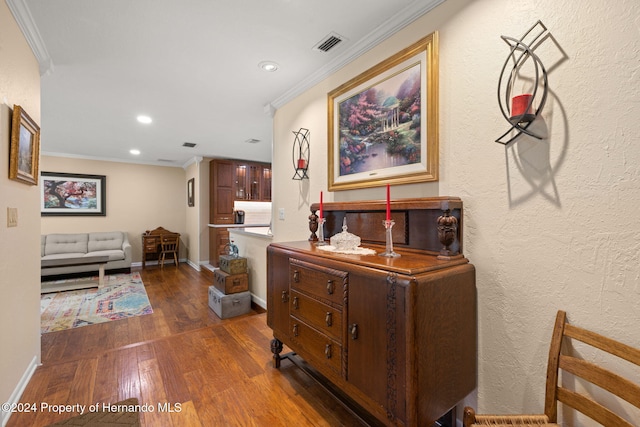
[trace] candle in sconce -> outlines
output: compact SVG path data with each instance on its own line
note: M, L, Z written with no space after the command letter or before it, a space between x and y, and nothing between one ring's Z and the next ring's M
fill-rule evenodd
M320 201L319 214L319 218L322 219L323 217L323 193L321 190L320 195Z
M387 184L386 191L386 220L389 221L391 220L390 207L390 186L391 185Z
M305 159L300 158L299 160L298 158L298 169L306 169L307 165L307 163Z
M532 99L532 94L521 94L523 95L513 96L512 101L511 118L516 119L520 122L529 122L535 120L535 115L533 110Z

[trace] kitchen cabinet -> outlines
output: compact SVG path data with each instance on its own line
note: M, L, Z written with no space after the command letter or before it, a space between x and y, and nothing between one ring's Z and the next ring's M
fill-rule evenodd
M412 199L412 203L392 204L392 219L404 225L403 236L394 248L402 257L390 258L373 255L342 254L320 250L313 241L273 243L267 249L267 323L273 330L272 350L275 368L288 359L300 366L308 366L315 379L325 384L339 396L348 396L351 404L378 423L390 426L430 426L476 387L476 308L475 269L462 254L459 229L454 242L444 239L443 224L452 224L439 218L454 218L461 224L462 202L455 198L431 199ZM384 202L329 202L322 207L332 236L344 218L348 218L349 229L361 229L362 246L384 251L383 237L366 224L380 224L385 214ZM434 221L413 229L412 223L419 220ZM283 344L293 352L282 356ZM406 233L419 232L416 240ZM312 205L312 217L318 206Z
M234 224L234 201L271 201L271 165L266 163L259 163L225 159L215 159L210 162L210 204L209 223L219 225ZM228 229L223 227L210 228L209 235L209 261L212 266L217 267L219 255L223 253L224 247L230 242Z
M267 164L247 162L241 162L237 161L235 164L235 189L234 194L235 200L254 201L271 201L271 165ZM268 173L264 174L267 169Z
M228 160L223 160L215 159L210 162L210 202L209 223L214 224L234 224L234 208L235 162ZM224 247L229 243L229 233L227 228L209 228L209 261L212 266L217 267L218 263L219 254L223 252Z

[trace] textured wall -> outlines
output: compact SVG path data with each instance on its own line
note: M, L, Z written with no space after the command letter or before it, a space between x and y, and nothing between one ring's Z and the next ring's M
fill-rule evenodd
M10 143L10 125L14 104L21 105L36 123L40 123L40 80L38 64L4 1L0 5L0 154L0 237L0 324L4 327L0 333L1 348L0 355L0 402L17 401L19 393L40 360L39 309L40 288L39 265L39 238L40 218L38 204L38 187L8 179ZM7 228L7 207L17 208L18 214L18 227ZM0 425L4 425L10 413L0 411Z
M637 129L640 106L640 4L637 0L610 2L590 0L579 2L558 2L554 0L449 0L276 112L274 134L274 211L285 207L286 220L274 220L274 241L305 239L309 203L318 202L320 191L325 191L325 200L384 199L384 188L334 193L326 193L326 93L435 29L440 33L440 181L436 183L393 187L394 197L441 195L461 196L465 204L465 255L476 265L479 315L478 391L465 400L483 411L542 411L547 350L556 309L566 309L570 320L640 348L640 214L640 140ZM541 141L524 138L508 148L494 142L508 128L499 110L496 93L498 77L509 49L499 36L520 36L540 18L553 34L537 51L549 72L550 95L542 117L534 126L547 137ZM292 132L303 126L311 131L310 181L292 181L291 150ZM587 425L567 417L565 425Z

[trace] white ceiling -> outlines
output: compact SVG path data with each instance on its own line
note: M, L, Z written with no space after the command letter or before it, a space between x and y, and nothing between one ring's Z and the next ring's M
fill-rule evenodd
M196 156L236 158L260 161L271 161L273 111L445 0L55 0L6 0L39 60L41 71L41 154L176 166L185 166ZM346 39L326 54L313 48L332 32ZM266 59L280 64L277 72L267 73L257 65ZM140 113L153 117L153 124L143 125L135 120ZM184 141L197 144L195 148L183 148ZM130 155L129 149L141 150L140 156ZM258 143L244 142L256 138Z

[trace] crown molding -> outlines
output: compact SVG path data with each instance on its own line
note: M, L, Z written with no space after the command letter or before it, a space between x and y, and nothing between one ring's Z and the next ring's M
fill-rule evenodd
M45 76L52 72L54 67L52 60L42 39L25 0L5 0L5 1L25 38L36 58L38 62L41 76Z
M336 56L333 60L292 87L282 95L267 105L274 109L278 109L296 97L317 84L360 56L365 53L422 16L446 0L417 0L393 16L348 49Z

